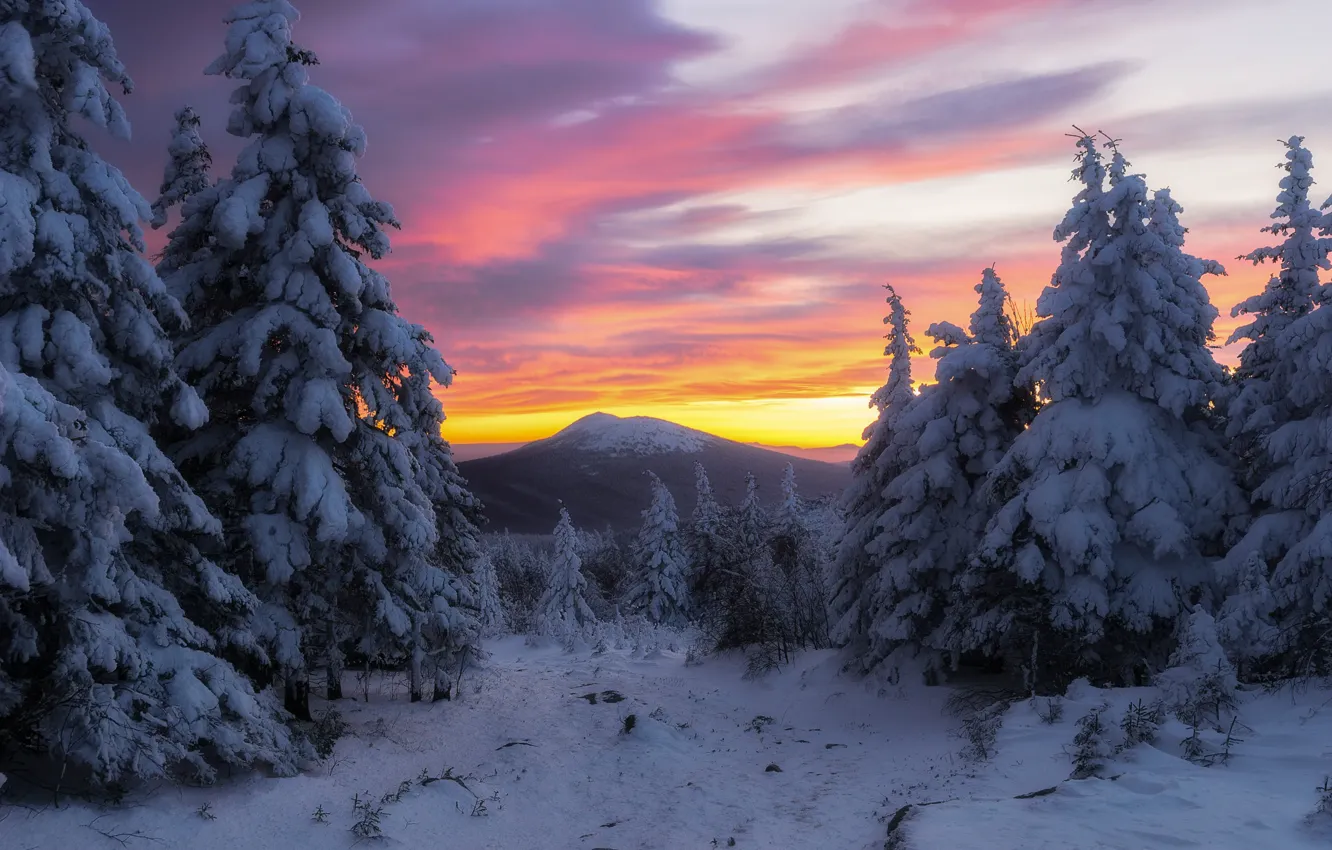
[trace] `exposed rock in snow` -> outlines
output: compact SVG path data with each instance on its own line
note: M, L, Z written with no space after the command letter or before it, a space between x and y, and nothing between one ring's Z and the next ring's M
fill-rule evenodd
M697 453L718 442L718 438L693 429L651 417L631 417L623 418L600 412L579 419L545 441L586 451L617 455L630 455L639 456L672 453Z

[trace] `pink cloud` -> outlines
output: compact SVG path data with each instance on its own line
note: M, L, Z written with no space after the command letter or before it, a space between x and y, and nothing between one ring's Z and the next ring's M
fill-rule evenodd
M753 190L831 190L972 174L1023 164L1058 162L1071 153L1061 123L1127 72L1122 65L1103 65L1026 75L999 70L983 85L937 87L905 97L795 118L779 105L782 93L857 80L955 45L972 43L1068 5L1069 0L872 0L865 15L824 43L809 45L733 86L691 90L677 83L675 65L723 48L720 39L666 18L651 0L401 0L375 6L354 0L304 0L296 37L322 56L312 78L346 103L371 137L361 174L373 195L395 204L405 227L383 265L403 312L429 327L461 378L445 399L453 424L506 411L573 410L591 404L676 403L693 399L808 398L857 392L882 381L882 280L891 279L909 296L919 336L933 319L964 320L980 267L996 259L1011 288L1033 302L1058 256L1047 223L996 256L890 262L891 233L882 260L852 254L834 238L755 238L747 244L717 244L718 229L742 226L758 230L783 215L716 201L718 195ZM223 135L229 84L198 73L220 48L227 0L86 0L111 26L140 92L125 101L138 134L132 147L108 143L107 150L146 194L157 188L171 111L187 100L199 108L221 164L239 144ZM1123 117L1125 144L1169 144L1178 116ZM1242 114L1202 110L1193 127L1235 127ZM1228 278L1221 298L1236 296Z
M759 91L808 89L854 81L891 67L926 56L935 51L969 41L983 34L990 35L1004 23L1066 4L1066 0L887 0L872 0L862 15L825 41L810 46L760 72L752 83Z

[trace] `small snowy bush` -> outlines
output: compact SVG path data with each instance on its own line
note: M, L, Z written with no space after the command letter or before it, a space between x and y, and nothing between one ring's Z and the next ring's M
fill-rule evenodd
M1041 722L1047 725L1055 725L1062 719L1064 712L1064 700L1058 696L1041 699L1038 703L1032 700Z
M333 708L329 708L322 714L315 718L314 722L307 734L310 742L319 758L326 759L332 755L337 741L346 736L350 729L349 725L338 711Z
M966 742L961 752L962 757L970 761L979 762L989 761L996 754L998 732L1002 725L1003 718L1009 707L1009 702L1000 701L967 715L963 720L959 734Z
M1310 820L1321 817L1325 819L1332 815L1332 777L1325 777L1323 783L1315 789L1317 797L1314 811L1310 816Z

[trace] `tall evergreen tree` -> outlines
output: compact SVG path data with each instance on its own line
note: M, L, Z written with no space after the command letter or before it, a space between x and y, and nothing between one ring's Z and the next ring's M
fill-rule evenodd
M697 497L688 532L687 547L690 564L689 569L690 593L695 609L711 607L724 585L724 575L731 565L733 544L727 538L727 524L721 507L717 501L706 471L701 463L696 462L694 466Z
M1274 565L1270 585L1275 605L1274 617L1283 637L1280 648L1289 672L1325 675L1332 671L1332 536L1332 406L1332 374L1328 368L1332 339L1332 282L1322 282L1314 294L1315 308L1294 319L1276 336L1275 347L1283 364L1281 371L1290 378L1279 407L1281 420L1273 421L1263 443L1265 465L1253 499L1264 511L1232 555L1232 563L1255 552ZM1319 232L1319 241L1305 241L1306 281L1325 265L1332 240L1331 222Z
M432 373L423 371L402 376L403 381L417 384L410 393L399 393L399 397L417 407L411 419L419 424L416 430L401 429L394 435L407 446L416 462L416 481L433 512L435 537L427 547L400 554L395 565L395 592L409 601L408 611L413 620L412 679L419 689L423 681L420 665L425 660L433 672L437 700L448 693L449 673L478 642L483 619L476 569L483 568L478 528L482 521L480 501L471 493L457 468L450 446L440 435L445 413L431 390ZM420 326L410 325L410 331L428 349L433 340ZM444 366L447 382L452 380L452 370Z
M781 527L788 527L798 522L801 514L801 501L799 496L795 470L792 463L787 463L784 468L781 484L781 497L774 514L774 523Z
M1232 316L1250 316L1248 323L1236 329L1227 342L1249 341L1241 352L1235 376L1238 389L1227 410L1229 418L1228 436L1244 440L1249 445L1248 458L1255 472L1270 463L1260 457L1262 439L1287 421L1291 414L1289 394L1296 379L1293 360L1281 348L1278 339L1290 324L1313 310L1319 294L1319 271L1329 269L1330 242L1319 234L1320 213L1310 202L1310 192L1313 186L1311 153L1303 146L1303 137L1293 136L1284 143L1287 149L1276 207L1270 217L1274 223L1261 229L1281 239L1280 244L1262 247L1238 258L1257 264L1272 262L1279 266L1262 291L1233 307Z
M1036 385L1047 402L989 475L998 504L962 586L967 606L955 647L1003 655L1026 666L1034 687L1052 687L1082 673L1130 679L1165 662L1174 623L1194 590L1207 582L1207 557L1218 553L1242 500L1214 435L1207 432L1208 410L1224 377L1207 347L1215 314L1197 277L1207 267L1185 256L1159 225L1153 225L1145 181L1116 156L1106 190L1106 168L1092 138L1083 137L1074 176L1083 186L1054 237L1064 243L1060 265L1038 303L1039 320L1026 342L1018 383Z
M919 656L931 678L940 670L948 634L961 626L946 615L964 606L950 602L956 575L965 568L991 514L984 481L1032 416L1032 392L1014 384L1018 365L1017 334L1006 312L1007 294L994 268L986 268L976 289L980 303L971 317L969 332L948 322L934 324L926 331L939 345L930 353L937 361L935 385L929 386L899 415L890 451L911 460L885 487L886 508L878 519L878 533L868 548L882 566L870 600L870 626L861 663L867 670L887 660L894 664Z
M444 414L430 387L448 385L453 376L424 329L400 318L385 279L363 261L381 258L390 248L384 228L399 226L389 205L373 200L356 174L356 159L365 152L365 134L333 96L307 82L314 55L291 41L297 11L285 0L253 0L230 13L224 53L207 70L237 80L228 132L249 140L229 176L189 199L159 268L197 324L181 341L177 364L202 391L214 416L207 427L177 445L178 461L225 524L230 566L264 601L253 623L286 685L288 707L307 716L308 675L317 663L327 667L330 697L339 695L343 646L352 645L363 655L410 659L414 697L419 696L422 661L443 658L474 641L477 627L467 559L475 548L474 501L466 491L438 429Z
M720 529L722 523L720 506L717 501L705 468L700 462L696 462L694 466L696 490L697 498L695 508L691 517L692 525L700 532L708 534L716 534Z
M759 497L757 480L753 473L749 471L746 475L746 490L736 517L736 538L743 556L747 557L755 555L764 547L768 522L767 516Z
M685 622L689 607L687 577L688 564L680 531L675 501L666 486L655 474L650 473L652 497L650 505L643 513L643 519L634 550L639 575L638 580L625 599L632 606L644 610L652 621L680 626Z
M183 313L140 254L148 204L80 135L81 121L127 138L126 116L105 85L132 88L106 28L79 0L0 2L0 290L5 300L0 322L0 711L0 759L15 745L38 746L102 784L128 777L161 777L187 765L206 778L213 774L204 750L234 764L263 760L283 772L294 771L295 749L280 719L280 709L219 656L221 644L247 642L231 625L256 603L242 585L199 553L219 526L151 436L153 427L170 421L181 429L198 428L209 415L195 392L175 373L166 331L184 325Z
M165 225L171 208L206 190L212 183L210 172L212 161L211 155L199 132L200 118L192 107L186 106L175 113L175 124L168 148L168 163L165 168L158 199L153 203L151 223L155 230Z
M595 616L586 602L586 580L581 571L581 563L578 553L578 537L567 508L561 507L560 518L554 531L555 546L546 588L539 606L541 631L547 635L566 638L595 621Z
M1276 604L1270 585L1268 563L1257 550L1250 550L1243 562L1230 570L1232 577L1225 597L1216 618L1219 638L1229 655L1243 668L1267 659L1279 648L1281 635L1274 623Z
M483 549L478 555L473 570L477 584L477 595L480 629L483 636L492 637L503 634L506 627L506 617L501 603L499 582L496 569L489 553Z
M816 534L807 515L807 506L799 495L794 465L787 463L781 485L781 499L773 515L770 538L771 556L787 600L786 606L791 613L793 638L797 644L821 647L828 645L827 589L824 574L826 556L820 539Z
M892 449L897 419L916 396L912 387L910 357L919 351L908 329L908 312L892 285L887 285L889 312L883 322L889 326L884 354L889 358L888 381L871 396L870 405L878 410L877 419L866 428L863 434L865 442L852 464L853 478L841 502L847 523L829 574L830 612L833 625L831 637L836 644L852 644L855 651L862 651L871 627L869 602L882 563L869 547L879 532L878 521L885 508L884 492L887 485L904 466L906 459Z
M1322 216L1310 203L1312 157L1297 135L1286 142L1286 161L1271 225L1263 230L1284 238L1279 245L1261 248L1244 257L1256 263L1271 261L1280 265L1261 292L1236 306L1234 313L1253 317L1231 339L1248 339L1235 374L1239 389L1229 407L1230 433L1245 449L1256 519L1227 558L1228 616L1222 620L1224 636L1235 637L1224 625L1247 622L1245 633L1282 636L1287 640L1247 640L1230 648L1242 664L1283 649L1286 661L1306 672L1332 670L1332 573L1326 565L1332 546L1332 500L1327 483L1332 477L1332 444L1327 437L1332 420L1332 380L1328 380L1326 348L1332 341L1332 314L1327 313L1329 283L1320 283L1320 272L1331 269L1332 239ZM1276 566L1271 576L1259 575L1259 564Z

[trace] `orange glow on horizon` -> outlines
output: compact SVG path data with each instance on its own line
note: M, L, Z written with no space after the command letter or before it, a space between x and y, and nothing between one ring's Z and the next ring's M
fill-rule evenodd
M499 412L468 416L465 426L452 418L444 425L444 436L453 443L524 443L550 436L577 419L597 411L623 417L646 416L662 419L739 442L757 442L770 445L810 448L861 442L858 434L872 419L867 392L853 396L798 399L754 399L742 401L707 401L667 405L601 406L514 414ZM836 439L850 433L850 439Z
M786 317L757 316L771 306L758 296L744 304L715 305L678 303L633 310L621 305L588 306L566 311L545 332L527 341L533 346L521 363L470 372L464 363L455 386L441 394L449 416L443 434L456 444L526 442L547 437L584 415L599 411L621 416L652 416L742 442L815 448L861 442L861 431L874 419L867 398L884 380L882 289L867 284L864 299L819 307L812 324L810 314L798 312ZM901 277L894 282L911 312L911 330L922 353L913 359L913 375L919 384L933 381L932 340L924 333L932 322L946 320L965 326L974 304L973 282L964 274ZM1220 347L1244 318L1231 319L1229 307L1263 286L1272 269L1231 260L1228 275L1204 280L1218 313L1215 344ZM999 272L1016 301L1033 307L1057 259L1054 245L1046 251L999 262ZM1188 249L1202 256L1234 256L1237 246L1254 242L1249 229L1236 226L1198 238ZM696 330L705 339L681 349L652 353L651 336L682 328ZM1215 352L1221 363L1233 364L1235 351ZM577 339L585 351L570 351L569 339ZM761 346L747 340L747 335L762 337ZM817 328L817 338L809 339L811 324ZM658 269L643 272L664 276Z

